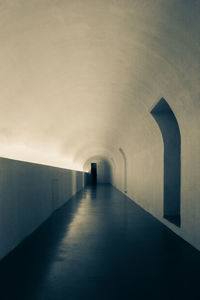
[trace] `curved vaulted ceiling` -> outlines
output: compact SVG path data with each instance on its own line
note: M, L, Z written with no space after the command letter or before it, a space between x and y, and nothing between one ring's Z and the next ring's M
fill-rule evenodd
M129 154L139 151L145 146L149 137L154 143L159 139L157 126L149 113L152 107L161 97L165 97L179 120L179 114L188 103L187 114L195 114L199 105L199 22L200 2L193 0L75 0L0 0L0 39L1 43L0 54L0 155L8 157L76 169L81 169L86 161L93 156L104 156L115 162L121 159L119 151L120 146Z

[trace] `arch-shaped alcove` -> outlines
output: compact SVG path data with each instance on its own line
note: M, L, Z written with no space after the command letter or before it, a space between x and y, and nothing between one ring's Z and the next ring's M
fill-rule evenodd
M151 111L151 113L160 128L163 139L164 147L164 218L168 219L171 222L180 227L180 197L181 175L181 137L178 123L176 118L172 110L167 102L164 98L161 98L159 102L155 105Z

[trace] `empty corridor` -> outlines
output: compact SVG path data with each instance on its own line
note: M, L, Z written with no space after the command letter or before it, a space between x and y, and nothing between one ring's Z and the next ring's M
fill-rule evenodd
M178 237L153 217L138 206L131 200L109 185L103 185L95 188L87 187L72 198L61 208L56 211L48 220L0 263L0 299L5 300L9 299L44 300L64 300L129 299L197 299L199 290L200 253L187 243Z

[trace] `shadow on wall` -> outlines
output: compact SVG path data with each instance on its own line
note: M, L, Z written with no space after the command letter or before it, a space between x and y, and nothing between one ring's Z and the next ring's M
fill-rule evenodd
M59 180L57 179L52 179L52 186L51 184L52 190L52 202L53 210L57 209L57 208L59 205L59 201L60 197L59 192Z
M173 112L168 104L163 97L155 106L151 111L151 113L158 125L161 131L163 139L164 145L164 218L168 219L171 222L178 226L180 226L181 221L180 216L180 196L181 174L181 139L179 127L175 116Z
M127 160L124 150L121 148L119 148L119 150L121 154L123 159L124 169L124 193L127 193Z

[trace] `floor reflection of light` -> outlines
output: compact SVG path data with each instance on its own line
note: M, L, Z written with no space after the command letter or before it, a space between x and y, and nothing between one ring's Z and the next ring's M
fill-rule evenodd
M89 194L86 194L86 196L84 200L80 203L73 220L72 221L68 229L67 234L63 239L63 244L67 243L67 242L72 240L78 239L83 236L84 232L86 232L91 229L91 224L94 224L94 222L92 222L93 216L89 212L91 208Z
M66 276L66 265L68 265L72 268L78 272L80 271L80 260L82 255L85 255L86 257L90 256L90 252L95 248L95 243L96 239L90 238L97 235L98 229L100 225L100 221L95 214L90 212L93 208L91 204L92 198L87 190L81 202L77 204L75 198L75 206L78 205L78 207L74 214L71 222L66 228L66 233L61 242L59 247L57 251L57 255L58 259L53 263L49 271L48 278L50 281L56 281L55 274L57 274L57 278ZM81 248L81 254L79 253Z
M98 223L98 218L95 217L94 213L90 213L94 208L92 207L91 202L92 201L91 197L91 193L90 189L86 189L85 192L84 197L80 203L79 204L73 219L66 229L66 234L63 238L61 243L62 245L62 250L67 250L68 246L72 243L76 243L76 241L83 239L84 235L84 234L88 234L88 232L96 231L98 230L99 222ZM76 202L75 205L77 205ZM75 201L77 200L72 200Z

